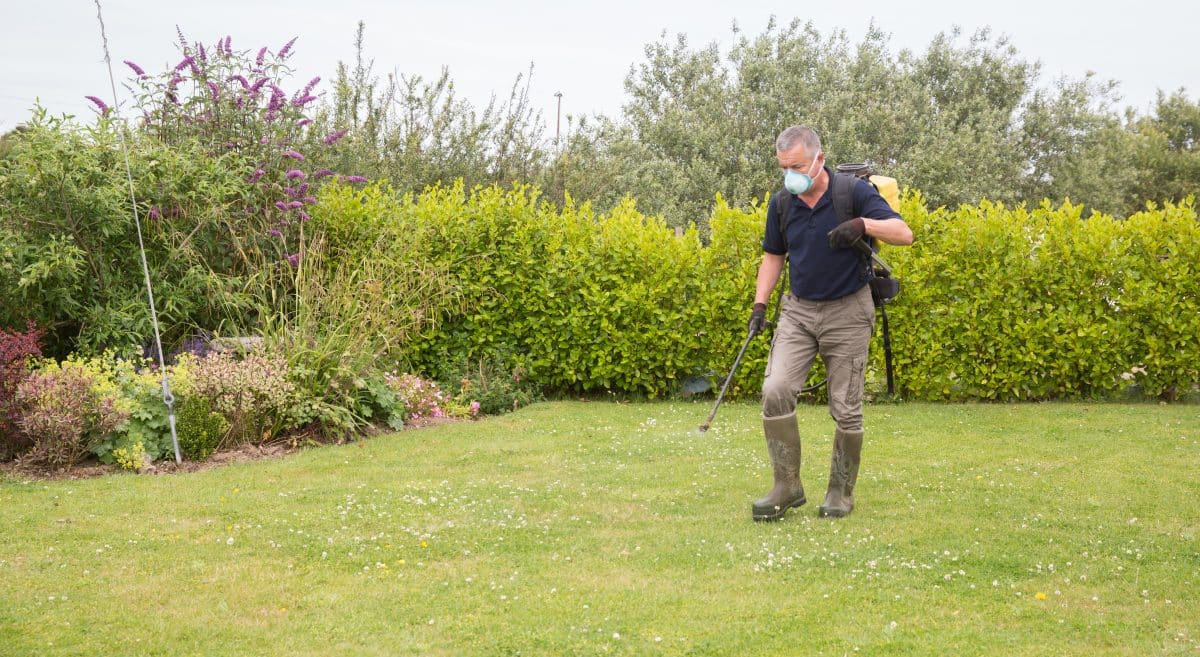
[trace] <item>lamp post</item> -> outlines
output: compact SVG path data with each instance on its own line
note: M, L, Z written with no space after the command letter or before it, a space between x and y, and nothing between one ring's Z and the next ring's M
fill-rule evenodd
M555 143L556 149L559 145L560 132L561 122L561 100L563 95L560 90L554 94L557 99L556 124L556 130Z

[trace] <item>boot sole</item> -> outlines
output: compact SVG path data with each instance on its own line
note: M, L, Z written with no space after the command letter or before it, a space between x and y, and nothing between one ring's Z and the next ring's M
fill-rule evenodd
M839 509L830 508L822 506L823 507L819 507L819 516L824 517L841 518L846 517L851 513L852 509L848 511Z
M752 514L753 520L757 522L769 521L778 521L784 517L788 509L803 506L807 502L806 498L800 498L785 506L779 507L772 506L768 509L763 509L759 507L752 505Z

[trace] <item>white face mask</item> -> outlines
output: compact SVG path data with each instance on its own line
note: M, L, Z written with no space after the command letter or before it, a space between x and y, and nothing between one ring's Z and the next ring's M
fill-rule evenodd
M819 159L815 157L810 167L809 173L797 173L789 168L784 175L784 187L791 193L797 195L801 195L808 191L812 186L814 182L812 171Z

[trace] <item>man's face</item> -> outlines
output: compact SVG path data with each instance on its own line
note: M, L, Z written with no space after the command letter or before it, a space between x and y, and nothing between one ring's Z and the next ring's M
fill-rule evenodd
M777 151L777 160L784 173L789 169L798 173L804 173L815 179L823 160L823 154L818 152L815 157L808 154L801 143L786 151Z

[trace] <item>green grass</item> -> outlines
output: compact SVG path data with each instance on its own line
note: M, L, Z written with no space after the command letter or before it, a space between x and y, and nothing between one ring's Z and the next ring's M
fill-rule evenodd
M80 481L0 481L0 655L1199 655L1200 649L1200 414L1195 406L1076 404L1002 405L881 405L870 407L855 514L839 522L815 517L826 484L832 424L823 407L800 408L809 504L772 525L751 523L749 503L768 488L770 475L756 406L726 405L707 435L694 431L709 409L707 403L637 404L560 402L540 404L509 416L416 430L266 461L172 476L119 475Z

